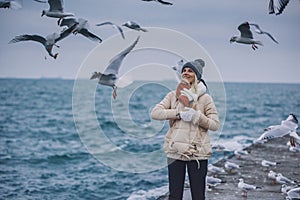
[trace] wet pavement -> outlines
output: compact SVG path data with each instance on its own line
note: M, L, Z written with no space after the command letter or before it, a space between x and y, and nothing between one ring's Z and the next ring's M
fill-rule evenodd
M250 153L246 155L238 156L233 155L227 159L223 159L213 165L224 168L224 162L229 161L237 164L241 167L231 173L227 170L226 173L220 174L215 174L214 176L221 179L225 182L217 186L206 192L206 199L210 200L229 199L227 200L244 199L269 200L282 200L286 198L286 195L281 192L281 184L276 183L267 176L270 170L271 170L293 180L300 181L300 154L299 152L295 154L289 151L287 144L289 137L282 138L277 138L269 141L263 144L254 144L244 149ZM242 191L237 186L240 178L243 178L245 183L251 184L263 188L258 190L252 190L247 193L247 197L242 197ZM262 160L266 160L280 163L276 165L268 168L261 165ZM207 175L214 175L210 173Z

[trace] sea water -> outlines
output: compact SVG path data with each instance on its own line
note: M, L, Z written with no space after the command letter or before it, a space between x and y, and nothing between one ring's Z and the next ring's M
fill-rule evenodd
M166 192L168 186L166 163L162 148L164 136L168 128L168 123L150 120L149 113L152 107L163 98L169 90L174 88L175 84L169 87L163 84L152 83L142 84L132 88L119 88L117 100L111 100L112 89L106 86L97 85L86 80L79 84L72 80L50 79L0 79L0 111L0 199L106 199L110 200L129 199L155 199ZM224 88L209 84L210 93L215 100L222 124L219 132L212 133L212 144L221 144L230 150L241 149L251 144L253 140L259 136L267 126L279 124L292 112L300 119L300 84L242 83L225 83ZM209 162L213 163L221 159L223 155L214 152Z

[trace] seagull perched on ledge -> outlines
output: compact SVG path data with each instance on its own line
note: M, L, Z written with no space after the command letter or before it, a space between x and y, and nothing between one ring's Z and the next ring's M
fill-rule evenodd
M122 62L126 56L126 55L130 53L131 51L135 46L139 40L140 36L138 36L136 40L127 48L118 54L114 57L113 57L108 66L103 73L99 72L94 72L91 77L90 79L94 79L98 78L98 83L104 85L111 86L113 89L113 98L115 99L117 95L117 91L116 93L117 88L116 83L115 85L117 79L117 75L121 66Z
M231 37L230 42L230 43L235 42L245 44L250 44L252 45L252 49L254 50L258 48L256 45L260 45L263 46L262 42L254 39L253 36L252 32L251 32L249 23L248 22L244 22L238 26L238 30L240 31L240 36L235 36Z
M239 187L242 191L242 196L247 197L247 192L251 190L255 190L260 189L262 188L254 185L251 185L243 182L245 181L241 178L240 180L239 178L238 189Z

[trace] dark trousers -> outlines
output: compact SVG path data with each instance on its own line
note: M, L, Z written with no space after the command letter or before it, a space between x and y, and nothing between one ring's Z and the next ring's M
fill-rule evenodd
M189 178L190 186L192 197L193 200L204 200L205 198L206 179L207 171L207 167L208 161L206 160L199 160L199 166L197 162L198 161L192 160L194 161L186 161L176 160L168 158L168 166L169 188L169 200L181 200L183 196L184 184L185 180L186 168L187 168Z

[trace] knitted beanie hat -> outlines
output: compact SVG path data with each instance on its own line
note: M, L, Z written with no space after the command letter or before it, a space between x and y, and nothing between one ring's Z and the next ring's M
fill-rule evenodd
M197 77L198 80L201 80L203 71L203 67L205 66L205 62L201 59L196 59L196 60L188 62L183 65L181 73L183 72L183 69L187 67L192 69L195 73Z

